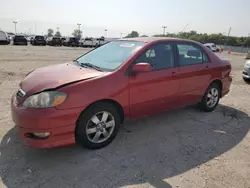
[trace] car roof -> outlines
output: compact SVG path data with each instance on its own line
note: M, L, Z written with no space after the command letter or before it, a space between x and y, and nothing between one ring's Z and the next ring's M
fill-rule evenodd
M128 41L135 41L144 42L148 43L158 41L173 41L188 42L193 42L197 43L196 42L191 40L185 39L176 38L168 37L138 37L134 38L125 38L119 39L117 40Z

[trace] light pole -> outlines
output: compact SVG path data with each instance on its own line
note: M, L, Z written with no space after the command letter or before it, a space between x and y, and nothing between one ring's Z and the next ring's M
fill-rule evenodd
M105 30L105 38L107 38L107 31L109 30L105 29L104 32Z
M79 23L77 23L78 27L78 34L79 32L78 37L81 38L80 35L81 35L81 31L80 28L81 24Z
M248 33L247 46L248 49L249 47L249 45L248 45L250 41L250 33Z
M123 33L120 33L120 38L122 38Z
M162 26L163 30L163 36L165 36L165 29L168 27L166 26Z
M15 34L17 34L16 27L17 21L13 21L15 29Z

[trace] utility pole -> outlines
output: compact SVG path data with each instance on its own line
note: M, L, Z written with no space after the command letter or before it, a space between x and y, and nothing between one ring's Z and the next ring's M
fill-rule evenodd
M17 34L16 26L17 22L18 21L13 21L15 29L15 34Z
M165 31L167 27L168 26L162 26L163 30L163 36L165 36Z
M37 26L35 21L35 33L36 35Z
M80 28L81 24L79 23L77 23L78 27L78 31L79 35L78 34L79 38L81 38L81 32Z
M120 38L122 38L123 33L120 33Z
M60 28L59 27L56 28L57 30L58 33Z
M231 27L229 27L229 30L227 35L227 39L226 42L227 40L226 45L228 45L229 38L231 31Z
M104 30L105 34L105 38L107 38L107 31L109 30L106 29Z
M248 45L250 41L250 33L248 33L247 44L247 48L249 48L249 45Z
M182 29L182 31L177 34L179 34L183 32L185 32L183 31L187 28L188 24Z
M231 28L230 26L228 33L228 38L231 32Z

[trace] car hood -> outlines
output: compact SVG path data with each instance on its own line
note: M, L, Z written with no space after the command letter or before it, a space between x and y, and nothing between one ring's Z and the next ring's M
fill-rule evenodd
M27 93L31 94L43 91L44 90L53 89L63 85L85 80L105 75L108 72L103 72L88 68L84 68L74 64L75 63L64 63L66 64L61 64L49 66L41 68L38 68L29 73L20 84L21 89Z

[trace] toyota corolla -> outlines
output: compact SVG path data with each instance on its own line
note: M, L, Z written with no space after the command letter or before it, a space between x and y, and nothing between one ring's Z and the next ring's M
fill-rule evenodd
M12 118L19 130L21 136L26 144L39 148L48 148L78 143L87 148L92 149L102 148L112 142L116 136L120 125L125 118L130 119L138 118L149 115L194 104L198 104L203 111L210 112L216 108L220 99L229 92L232 79L230 75L231 65L229 61L219 57L200 43L192 41L172 38L136 38L116 40L95 49L70 62L36 69L30 72L21 82L17 91L13 94L11 104Z

